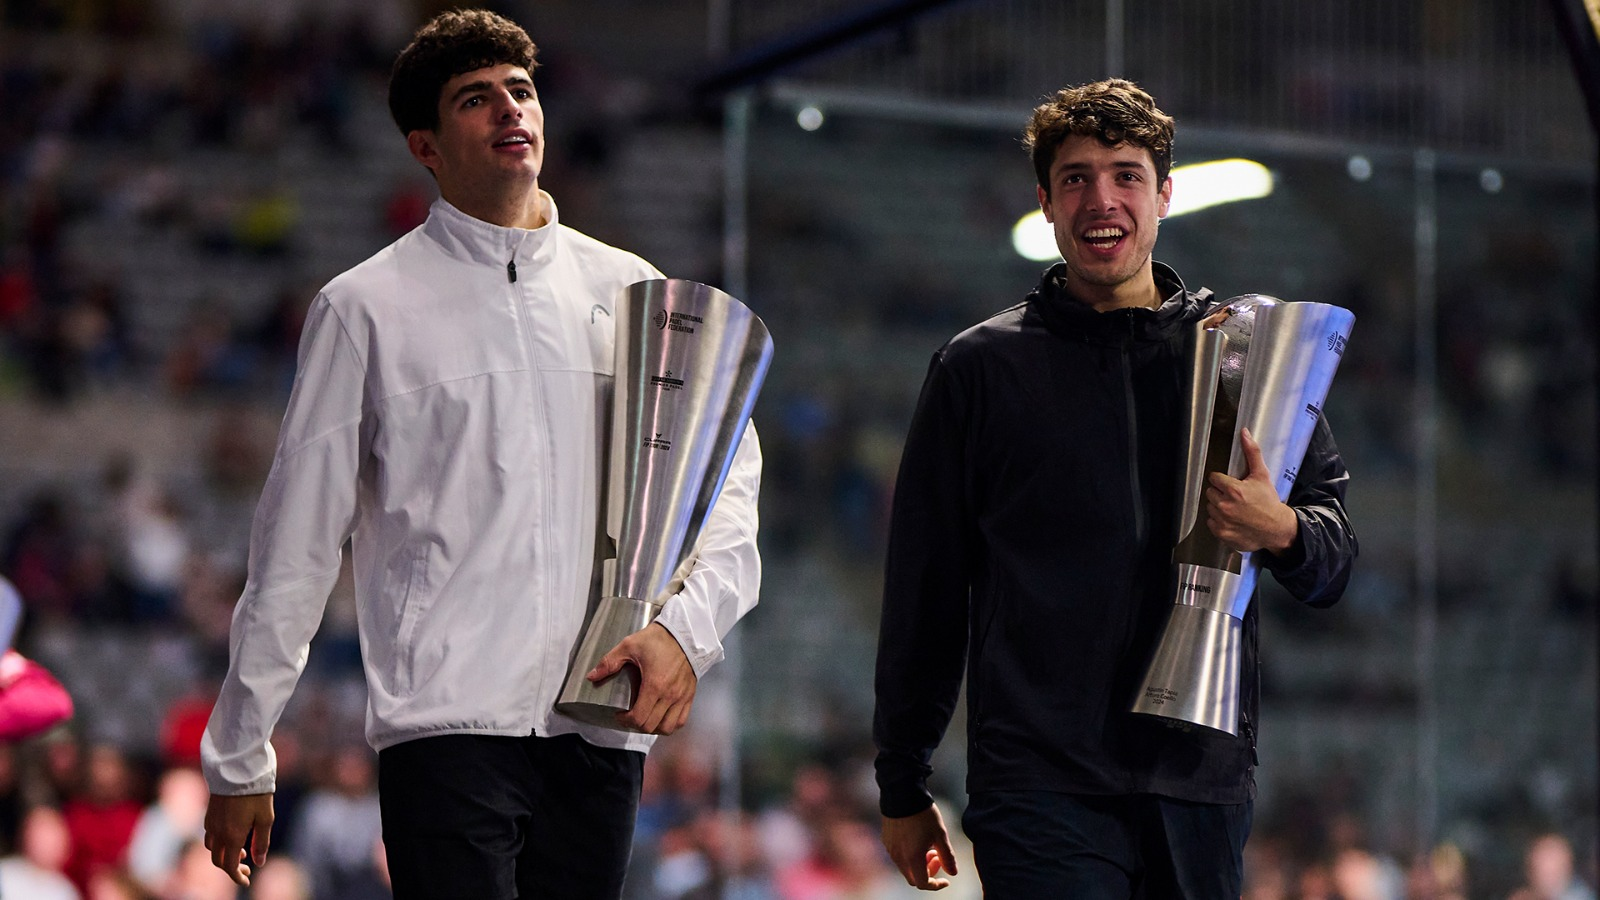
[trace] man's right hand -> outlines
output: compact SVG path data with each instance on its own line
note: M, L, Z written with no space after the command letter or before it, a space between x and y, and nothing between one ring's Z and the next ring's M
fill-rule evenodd
M264 863L267 855L274 816L273 794L265 793L235 796L211 795L204 822L205 833L204 846L210 850L213 864L224 871L237 885L246 886L250 884L250 867L244 862L245 850L249 850L250 859L258 866Z
M934 877L941 869L950 875L957 875L957 866L948 835L938 808L935 804L920 812L904 818L882 817L882 841L896 867L909 884L921 890L940 890L950 885L949 879Z

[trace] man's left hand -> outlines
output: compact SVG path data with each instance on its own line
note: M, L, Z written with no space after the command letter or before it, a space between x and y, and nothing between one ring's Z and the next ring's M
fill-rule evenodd
M638 694L630 710L616 714L620 725L646 733L668 735L681 728L687 721L697 687L697 677L677 639L662 625L653 623L624 639L607 653L586 677L591 682L599 682L619 672L627 665L634 665L640 673Z
M1268 469L1259 445L1247 429L1241 429L1240 440L1248 466L1244 479L1236 479L1215 471L1208 476L1207 501L1207 524L1213 535L1231 548L1242 553L1264 549L1276 554L1289 549L1298 538L1299 520L1293 510L1279 499L1273 475Z

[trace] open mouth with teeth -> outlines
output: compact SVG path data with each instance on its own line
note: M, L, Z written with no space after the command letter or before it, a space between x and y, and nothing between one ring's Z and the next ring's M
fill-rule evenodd
M530 146L531 142L528 137L520 135L510 135L496 142L493 146L497 148L523 147Z
M1092 248L1104 252L1108 252L1114 250L1126 236L1125 231L1118 227L1107 226L1090 229L1082 233L1082 240Z

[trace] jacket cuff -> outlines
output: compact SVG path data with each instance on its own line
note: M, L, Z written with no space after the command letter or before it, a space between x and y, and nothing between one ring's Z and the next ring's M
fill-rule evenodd
M1292 545L1280 554L1265 552L1259 554L1263 565L1276 576L1287 577L1304 568L1311 562L1308 551L1307 531L1312 525L1308 516L1301 509L1293 508L1299 525L1296 537Z
M715 621L708 604L694 602L686 597L687 590L670 598L654 622L663 626L677 640L697 678L703 678L709 669L724 658L724 649L717 632Z
M888 818L902 818L917 814L933 805L934 799L924 784L919 783L914 785L909 784L892 787L880 784L880 793L879 808L882 815Z
M262 748L225 755L221 752L209 726L201 741L201 768L210 793L221 796L236 796L269 793L275 792L276 761L275 752L270 743L266 743Z
M915 764L901 757L881 753L875 761L875 779L879 788L879 807L882 815L889 818L903 818L923 811L934 803L934 799L927 786L927 778L931 771L927 766Z

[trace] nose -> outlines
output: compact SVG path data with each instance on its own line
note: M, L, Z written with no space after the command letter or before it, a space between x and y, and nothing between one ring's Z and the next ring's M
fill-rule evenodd
M497 96L497 103L499 107L499 114L502 121L513 121L520 120L523 115L522 107L508 91L502 91Z
M1108 212L1116 209L1117 204L1111 182L1105 178L1092 178L1089 182L1083 194L1083 203L1088 209L1098 212Z

